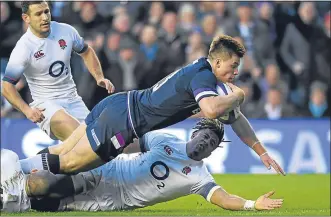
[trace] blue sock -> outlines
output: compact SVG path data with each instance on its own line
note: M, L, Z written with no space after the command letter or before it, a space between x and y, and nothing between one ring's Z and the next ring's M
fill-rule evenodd
M41 170L45 170L42 159L43 157L41 156L45 154L38 154L38 155L24 159L20 160L20 162L22 169L25 174L30 174L33 169Z

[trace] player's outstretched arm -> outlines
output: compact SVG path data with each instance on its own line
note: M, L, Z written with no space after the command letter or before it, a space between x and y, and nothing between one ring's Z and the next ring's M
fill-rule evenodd
M260 156L261 160L265 166L269 169L274 168L276 172L280 174L285 175L285 173L278 163L269 156L266 149L264 148L262 144L258 139L252 127L246 117L240 112L239 111L239 116L237 120L231 125L234 131L241 140L251 148Z
M224 190L222 188L218 188L220 189L215 190L210 199L210 202L223 208L224 209L236 211L243 210L272 210L276 208L280 208L281 207L283 203L283 199L275 199L269 198L276 192L272 191L267 193L261 196L255 201L247 200L243 198L236 195L229 194Z
M17 90L15 85L9 82L5 81L3 81L2 86L2 93L5 98L18 110L22 112L25 116L33 122L35 123L40 122L45 118L43 114L42 115L43 108L31 108L22 98Z
M240 89L239 88L227 95L223 96L219 95L220 96L212 96L206 97L204 98L199 101L199 106L204 116L208 118L214 119L224 115L225 114L234 109L241 104L244 100L244 92Z
M108 79L104 78L104 76L100 62L94 50L89 45L88 47L85 52L84 52L80 54L83 59L86 66L91 74L95 79L97 81L97 85L104 88L109 92L107 93L113 93L115 90L115 88L113 84Z

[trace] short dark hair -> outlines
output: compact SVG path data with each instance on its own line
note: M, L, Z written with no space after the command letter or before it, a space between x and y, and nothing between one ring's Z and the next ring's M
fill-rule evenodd
M203 118L199 120L193 128L194 131L193 132L191 136L191 139L193 139L200 130L205 129L209 129L215 132L219 138L219 142L223 141L224 133L224 125L217 119L213 119Z
M219 35L214 38L210 46L208 57L210 59L215 59L217 55L218 56L225 57L227 60L227 58L231 58L234 53L240 58L244 56L246 52L245 48L242 44L232 37L227 35Z
M40 4L47 1L43 0L41 1L22 1L21 4L22 13L27 14L29 9L29 6L35 4Z

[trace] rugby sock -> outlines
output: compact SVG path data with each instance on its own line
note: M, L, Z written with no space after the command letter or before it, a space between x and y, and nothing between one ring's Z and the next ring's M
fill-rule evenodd
M44 170L44 167L42 161L42 155L37 155L32 157L20 160L21 167L24 173L26 174L30 174L30 172L34 169L40 170Z
M44 153L45 154L41 154L42 158L42 162L44 167L44 170L48 170L53 173L56 174L58 174L60 170L60 165L59 156L57 155L52 154L48 154Z
M48 153L49 154L50 153L48 147L44 149L43 149L36 154Z

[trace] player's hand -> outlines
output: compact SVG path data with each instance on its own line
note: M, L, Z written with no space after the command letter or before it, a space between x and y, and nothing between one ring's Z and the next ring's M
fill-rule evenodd
M30 120L35 123L39 123L43 121L45 117L44 116L42 113L44 110L45 112L45 108L41 109L42 108L32 108L26 113L26 117Z
M278 163L269 156L268 153L265 153L261 155L260 158L263 163L270 171L271 167L273 167L278 174L282 174L284 176L286 175L282 168L280 167Z
M273 199L269 198L275 193L275 191L271 191L261 196L256 200L255 205L255 209L258 210L272 210L276 208L280 208L281 207L283 203L283 199Z
M227 84L231 89L233 93L237 96L239 100L239 104L242 104L245 98L245 94L243 90L240 88L231 83L227 83Z
M100 78L97 82L97 85L104 88L108 91L109 95L111 93L114 93L115 89L115 87L110 80L109 80L105 78L101 79Z

